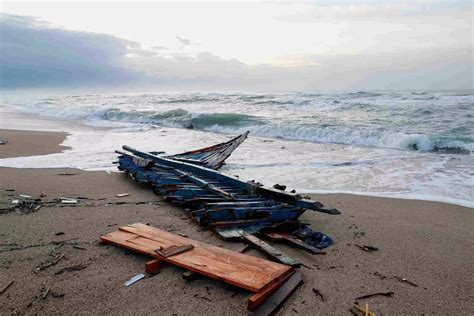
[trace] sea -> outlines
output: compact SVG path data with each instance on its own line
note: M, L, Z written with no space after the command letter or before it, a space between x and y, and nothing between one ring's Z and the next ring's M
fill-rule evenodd
M165 151L170 154L207 146L223 141L249 130L250 136L229 158L221 171L248 180L255 180L267 185L282 184L301 193L345 193L438 201L474 207L474 90L453 91L354 91L332 92L250 93L144 93L122 94L42 94L2 93L0 100L3 111L44 119L45 128L53 126L70 133L63 145L72 147L61 153L40 156L0 159L0 166L37 168L52 167L70 167L92 170L116 171L114 150L126 145L149 151ZM0 124L12 128L16 123L2 119Z

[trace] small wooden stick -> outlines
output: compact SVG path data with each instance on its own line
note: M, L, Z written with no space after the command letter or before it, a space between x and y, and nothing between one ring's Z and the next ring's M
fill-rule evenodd
M355 298L355 300L369 298L375 296L385 296L389 297L395 294L391 291L389 292L379 292L371 294L369 294L361 296Z
M4 293L14 282L14 280L12 280L8 282L5 286L0 289L0 295Z

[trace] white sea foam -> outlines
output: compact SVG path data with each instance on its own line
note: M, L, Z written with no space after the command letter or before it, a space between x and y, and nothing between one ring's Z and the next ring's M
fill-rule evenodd
M247 130L251 131L250 137L230 159L222 171L240 175L244 179L256 179L270 185L279 182L306 192L331 191L416 198L450 202L469 206L473 200L474 130L474 97L472 93L427 92L414 94L408 92L353 93L239 94L201 94L93 95L3 100L21 112L59 120L79 121L93 127L89 130L64 129L72 133L65 143L73 149L60 154L0 160L0 165L14 167L74 167L97 170L115 170L111 162L114 158L113 150L124 144L146 150L164 150L170 153L206 146L227 139L223 133L234 135Z

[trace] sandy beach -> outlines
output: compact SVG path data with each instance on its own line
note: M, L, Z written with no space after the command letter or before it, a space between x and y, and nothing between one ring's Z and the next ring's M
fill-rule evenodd
M232 315L246 314L246 301L250 293L222 283L203 278L189 282L182 279L181 274L184 270L170 266L158 274L126 288L122 284L135 275L143 272L147 258L115 247L98 243L100 235L115 230L121 225L142 222L175 233L183 233L194 239L237 251L244 247L243 243L225 241L193 222L184 211L165 202L150 190L131 181L123 173L69 169L28 169L0 168L0 202L7 203L13 195L24 194L38 197L44 192L46 200L61 197L81 198L78 205L43 207L36 212L25 215L9 212L0 215L0 289L13 279L13 283L0 297L0 314L92 314L111 313L124 314L201 315L210 313ZM311 255L282 244L278 248L305 264L300 268L305 282L289 299L280 311L279 315L350 315L349 309L359 296L379 292L395 292L391 297L380 296L358 301L377 314L445 314L474 315L473 292L473 209L444 203L337 194L313 195L312 199L343 212L337 217L308 211L300 218L315 229L331 235L335 242L324 256ZM0 146L0 158L39 155L62 151L65 133L0 130L0 137L9 143ZM64 253L64 258L54 265L35 272L38 266L51 259L54 253ZM84 269L56 274L60 269L83 263ZM363 251L355 245L374 245L380 250L371 253ZM43 288L51 288L46 298L35 298ZM246 254L263 257L258 251L251 249ZM116 193L130 193L129 197L117 198ZM314 294L313 289L319 290L325 300ZM411 282L400 282L401 277Z

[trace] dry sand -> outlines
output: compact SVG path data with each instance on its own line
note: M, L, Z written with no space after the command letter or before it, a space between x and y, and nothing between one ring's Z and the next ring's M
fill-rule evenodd
M184 211L162 201L149 190L134 183L121 173L89 172L72 169L24 169L0 168L0 188L5 200L5 194L26 194L37 196L42 192L47 193L46 200L61 196L90 198L77 206L65 207L43 207L37 212L26 215L11 213L0 215L0 288L11 280L15 282L0 297L0 314L25 313L57 314L114 313L120 314L201 315L211 313L233 315L246 314L245 306L249 293L225 284L204 278L189 282L181 278L182 269L166 266L160 274L145 279L127 288L122 285L132 276L143 272L146 258L115 247L97 243L100 235L130 223L143 222L168 231L187 234L189 237L237 251L243 248L243 244L223 241L211 232L200 227L187 217ZM281 315L351 314L347 311L357 296L378 292L394 291L394 297L376 297L359 301L363 304L367 302L372 311L385 314L474 314L473 297L473 209L441 203L334 194L313 196L327 206L339 208L343 215L335 216L306 212L301 219L334 238L336 244L329 248L326 256L314 256L284 245L277 245L280 249L303 262L307 267L301 267L305 284L296 291L280 311ZM34 133L36 141L25 149L11 144L20 143L25 133L8 131L11 142L0 149L4 156L44 154L45 143L51 144L51 133ZM54 250L66 256L57 264L37 273L32 272L38 265L52 258L49 254ZM82 263L88 266L82 270L54 275L60 269ZM33 300L43 285L52 289L46 298ZM354 245L376 245L380 250L369 254ZM403 277L417 284L417 287L397 281L394 276ZM59 151L63 136L57 138L54 150ZM324 301L313 293L314 287L324 295ZM115 193L130 193L130 197L116 198ZM122 205L106 204L121 201L132 203ZM262 256L256 250L249 250L248 254ZM67 241L60 247L50 242ZM145 201L153 204L134 204ZM60 173L74 173L67 176Z

